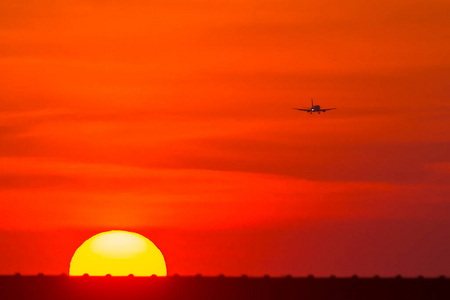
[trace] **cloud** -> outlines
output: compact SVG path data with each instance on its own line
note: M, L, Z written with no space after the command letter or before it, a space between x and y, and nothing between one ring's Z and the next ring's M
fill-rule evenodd
M0 195L3 200L1 208L7 216L1 221L0 228L15 228L94 227L98 226L133 227L146 226L167 227L180 226L188 228L220 228L282 224L290 224L296 220L327 219L350 219L421 218L425 216L440 219L449 205L445 198L445 189L438 185L427 185L417 186L337 181L325 182L254 173L214 171L209 170L141 168L116 165L73 163L55 160L37 159L3 158L2 163ZM433 201L422 201L425 191L434 190Z

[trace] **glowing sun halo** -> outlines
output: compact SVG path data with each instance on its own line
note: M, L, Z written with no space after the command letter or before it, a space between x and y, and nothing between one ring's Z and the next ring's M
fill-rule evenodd
M165 261L161 251L149 240L140 234L124 231L115 230L101 233L100 233L86 240L75 252L70 263L69 275L74 276L80 276L86 274L93 276L103 276L109 274L113 276L126 276L130 274L137 276L149 276L153 275L162 276L167 276L167 271Z

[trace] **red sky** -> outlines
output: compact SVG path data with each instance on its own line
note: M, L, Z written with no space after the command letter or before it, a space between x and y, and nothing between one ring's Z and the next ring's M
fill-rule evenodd
M448 1L258 1L165 1L157 4L144 1L42 0L0 1L0 274L67 273L71 255L84 240L103 230L126 229L142 233L156 243L166 257L169 274L242 275L382 275L429 276L450 275L450 185L450 55L450 5ZM290 108L308 106L312 96L319 105L339 108L321 115L309 115Z

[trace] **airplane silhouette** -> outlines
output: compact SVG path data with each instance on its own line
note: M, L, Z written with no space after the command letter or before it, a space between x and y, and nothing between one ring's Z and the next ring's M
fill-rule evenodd
M293 109L307 112L311 114L314 112L317 112L319 114L322 112L326 112L326 111L335 109L337 108L331 108L321 109L320 105L314 105L313 100L311 97L311 104L312 104L311 108L303 108L305 109L297 108L293 108Z

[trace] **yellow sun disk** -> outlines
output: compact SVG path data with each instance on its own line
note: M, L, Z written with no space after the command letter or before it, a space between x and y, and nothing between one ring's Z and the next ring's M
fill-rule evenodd
M137 276L150 276L154 274L158 276L166 276L167 272L164 258L161 252L151 241L139 234L125 231L109 231L93 236L82 244L76 251L71 260L69 274L72 276L80 276L86 273L92 276L102 276L109 274L116 276L126 276L130 274Z

